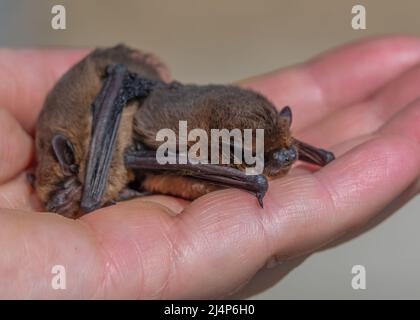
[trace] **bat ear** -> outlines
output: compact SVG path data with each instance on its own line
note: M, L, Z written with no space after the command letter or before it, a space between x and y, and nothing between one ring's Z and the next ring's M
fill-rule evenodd
M70 176L77 173L77 166L75 163L75 156L73 144L71 142L65 135L61 134L56 134L52 139L51 143L54 154L57 160L60 165L64 175L66 176Z
M292 112L290 107L289 106L285 106L279 113L279 116L287 121L289 127L289 129L292 123Z

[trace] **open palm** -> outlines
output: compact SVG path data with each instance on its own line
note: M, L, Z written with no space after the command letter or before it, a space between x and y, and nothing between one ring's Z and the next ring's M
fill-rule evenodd
M59 77L88 52L76 50L0 50L0 257L0 298L209 298L229 295L245 284L261 269L276 262L284 262L275 269L279 278L311 253L346 240L378 222L418 193L420 186L420 39L406 37L391 37L359 42L322 55L306 63L244 81L241 85L260 91L280 108L289 104L294 111L293 135L309 143L333 150L339 158L316 172L310 167L298 164L288 176L272 182L261 209L253 196L236 189L217 191L190 202L167 196L151 196L137 199L98 210L77 220L71 220L52 213L44 213L32 189L26 181L25 172L32 165L34 156L33 129L45 95ZM67 277L65 290L54 290L51 285L53 265L64 265Z

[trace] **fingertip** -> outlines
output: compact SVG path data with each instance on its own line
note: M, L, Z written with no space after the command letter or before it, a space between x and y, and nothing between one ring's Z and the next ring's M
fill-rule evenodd
M412 36L386 36L357 41L328 51L302 64L263 75L254 77L238 83L244 87L252 89L264 95L275 104L279 110L286 105L291 105L296 121L293 129L301 129L321 120L337 109L349 106L362 101L371 95L387 83L420 62L420 39Z
M415 180L420 170L420 148L414 151L412 142L398 135L378 134L373 136L365 142L349 150L327 166L314 173L315 177L329 194L337 212L359 212L352 218L362 218L375 212L374 208L380 208L394 198Z
M407 36L385 36L383 37L371 38L360 41L353 42L326 52L312 59L305 64L308 73L312 76L322 92L326 103L330 106L338 107L355 103L365 98L389 81L418 63L420 60L420 39L415 37Z
M33 153L33 141L30 137L8 110L0 107L0 182L4 182L15 176L29 165L32 159Z
M81 59L88 53L88 49L0 49L0 78L8 81L2 81L0 87L0 96L4 105L18 121L27 132L32 132L38 115L42 107L45 97L47 93L62 74L68 70L71 66Z

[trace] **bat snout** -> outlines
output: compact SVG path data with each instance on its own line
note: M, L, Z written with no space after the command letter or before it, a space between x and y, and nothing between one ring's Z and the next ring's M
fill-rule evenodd
M60 214L68 217L75 218L79 216L79 206L81 195L82 190L82 186L78 180L74 177L72 177L66 180L65 180L62 186L52 192L45 206L48 211Z

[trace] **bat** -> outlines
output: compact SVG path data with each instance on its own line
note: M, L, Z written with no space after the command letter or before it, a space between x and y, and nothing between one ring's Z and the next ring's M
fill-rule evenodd
M106 205L150 193L166 194L193 200L212 191L222 188L233 187L253 193L261 206L268 187L268 180L286 175L297 159L323 167L335 158L331 152L309 145L291 136L292 111L288 106L279 111L263 96L253 91L230 85L198 85L169 82L168 70L158 58L121 45L112 48L95 50L66 73L48 95L37 123L36 136L37 163L34 185L39 197L45 204L47 210L74 218ZM156 138L159 131L163 128L178 132L180 120L187 121L189 130L200 128L210 136L212 129L264 129L264 168L260 175L246 175L247 163L214 164L178 163L160 164L157 159L157 151L162 142ZM187 151L192 147L192 143L188 142ZM233 156L235 146L230 149ZM256 152L254 144L252 152Z

